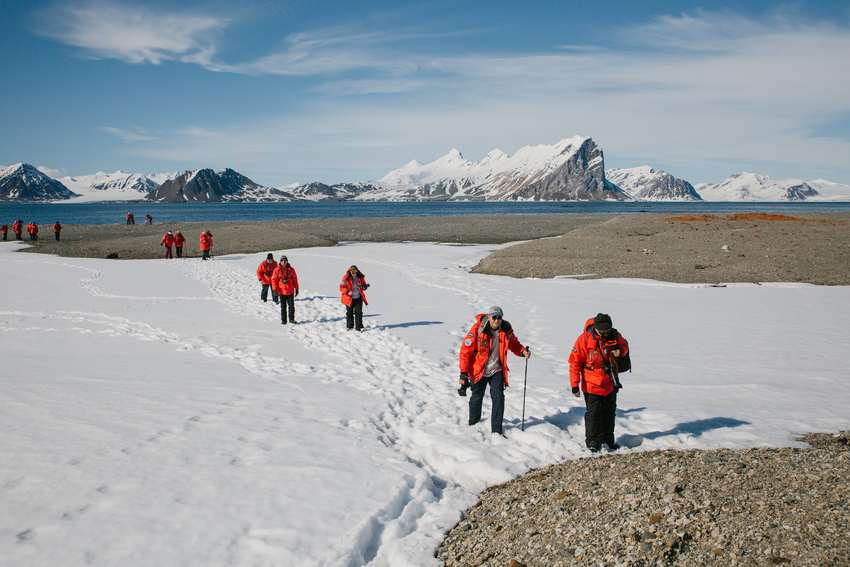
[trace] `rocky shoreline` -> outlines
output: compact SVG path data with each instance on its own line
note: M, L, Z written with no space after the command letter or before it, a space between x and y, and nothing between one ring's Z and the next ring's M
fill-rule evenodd
M850 431L837 434L809 434L802 438L811 448L770 448L640 452L574 460L539 470L482 492L480 500L448 534L436 554L445 566L554 567L572 565L639 566L681 565L686 566L755 565L850 566Z
M850 285L850 213L790 215L745 214L741 215L583 214L555 214L486 215L380 218L324 219L239 222L174 223L151 225L66 225L59 243L46 234L25 251L57 254L61 256L130 259L152 259L164 256L159 242L164 230L182 230L187 239L186 256L198 256L198 233L210 229L215 236L213 255L244 253L262 254L275 250L334 245L347 241L409 241L466 244L516 244L496 251L479 262L475 272L516 277L641 278L680 283L797 282L831 285Z

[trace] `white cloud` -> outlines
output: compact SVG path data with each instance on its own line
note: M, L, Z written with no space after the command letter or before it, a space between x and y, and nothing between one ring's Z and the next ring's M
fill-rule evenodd
M226 19L210 15L162 11L136 6L96 0L58 5L46 13L38 33L82 49L92 57L117 59L136 64L145 63L158 64L164 61L174 60L190 62L206 65L212 60L216 49L209 35L227 25Z
M42 165L37 165L36 169L48 176L54 178L58 178L64 176L64 171L60 169L57 169Z
M157 139L156 137L150 135L141 128L125 129L108 126L101 126L99 130L116 137L126 142L142 142L153 141Z

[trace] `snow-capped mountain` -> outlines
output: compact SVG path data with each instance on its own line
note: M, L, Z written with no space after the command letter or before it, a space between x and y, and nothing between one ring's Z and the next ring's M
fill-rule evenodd
M775 180L766 175L745 172L735 174L718 184L698 184L697 191L705 201L803 201L819 195L818 191L807 182L797 179Z
M177 174L169 173L145 174L124 172L119 170L111 173L99 172L89 175L61 177L61 181L79 195L73 202L122 201L141 200L163 183Z
M536 145L522 147L511 156L496 148L476 163L466 160L457 149L453 149L443 156L426 164L412 161L376 180L380 190L366 192L357 198L365 200L536 200L624 200L629 198L620 189L606 181L604 173L604 160L602 151L591 138L578 136L562 140L552 145Z
M638 167L606 170L606 178L637 200L648 201L698 201L702 199L691 184L686 180L675 177L667 172L646 165Z
M341 183L330 185L318 182L290 185L281 189L291 195L294 200L315 201L336 201L351 200L359 197L359 196L380 190L380 188L372 184L366 183Z
M813 200L826 201L832 200L837 201L850 201L850 185L842 184L823 179L814 179L806 182L811 186L815 188L820 195Z
M0 166L0 200L10 201L14 200L27 201L45 201L69 199L77 195L59 181L43 173L33 166L26 163L18 163L4 167Z
M293 200L290 195L278 189L261 186L245 176L229 168L219 172L206 168L197 170L188 170L179 175L167 180L147 195L146 199L163 202L209 202L232 201L284 201Z

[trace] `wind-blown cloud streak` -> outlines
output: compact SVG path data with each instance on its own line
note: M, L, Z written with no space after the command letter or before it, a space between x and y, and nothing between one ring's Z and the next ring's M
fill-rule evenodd
M215 53L215 44L212 38L213 33L224 28L228 23L226 19L216 16L183 12L167 12L136 6L95 0L86 2L57 5L42 16L37 32L50 38L81 49L88 55L95 58L112 58L135 64L147 63L159 64L165 61L181 61L209 65Z

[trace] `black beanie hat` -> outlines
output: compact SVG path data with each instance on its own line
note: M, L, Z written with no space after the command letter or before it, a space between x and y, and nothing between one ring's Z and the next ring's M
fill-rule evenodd
M596 331L601 334L611 330L613 326L611 317L608 314L600 313L595 316L593 326Z
M267 255L267 259L270 260L274 260L274 258L273 253L268 253Z

